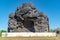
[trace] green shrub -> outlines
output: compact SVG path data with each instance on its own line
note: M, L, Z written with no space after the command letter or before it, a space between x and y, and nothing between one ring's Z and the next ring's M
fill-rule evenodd
M2 33L0 30L0 37Z
M0 37L2 34L2 32L6 32L6 30L0 30Z

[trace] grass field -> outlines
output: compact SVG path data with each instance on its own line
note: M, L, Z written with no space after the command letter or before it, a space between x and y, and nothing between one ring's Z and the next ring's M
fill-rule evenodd
M0 37L0 40L60 40L60 37Z

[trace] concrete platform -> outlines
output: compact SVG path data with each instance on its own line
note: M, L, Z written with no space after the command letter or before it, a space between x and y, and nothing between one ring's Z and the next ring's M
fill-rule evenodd
M52 32L39 32L41 33L37 32L36 33L30 32L15 32L11 33L10 31L10 33L6 32L4 33L2 33L2 37L20 37L18 36L23 37L32 37L36 36L39 37L46 36L51 37L52 36L56 36L56 33Z

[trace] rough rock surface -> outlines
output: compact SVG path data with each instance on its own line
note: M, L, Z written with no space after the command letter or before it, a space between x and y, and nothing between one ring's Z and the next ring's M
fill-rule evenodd
M49 30L49 21L47 16L42 12L40 12L37 10L36 9L32 3L23 3L22 6L18 7L15 13L11 13L9 16L8 27L8 32L48 32Z

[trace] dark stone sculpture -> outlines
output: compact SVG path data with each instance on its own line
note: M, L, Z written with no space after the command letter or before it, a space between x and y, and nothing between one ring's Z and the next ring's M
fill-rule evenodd
M22 6L18 7L15 13L11 13L9 16L8 27L9 25L8 30L8 32L48 32L49 30L49 21L47 16L42 12L37 11L33 4L31 3L23 3Z

